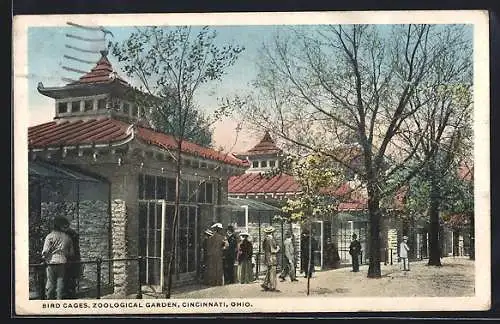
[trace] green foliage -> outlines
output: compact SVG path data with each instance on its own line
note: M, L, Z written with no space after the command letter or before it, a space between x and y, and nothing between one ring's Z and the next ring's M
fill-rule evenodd
M444 223L454 227L464 225L469 222L468 218L473 215L474 209L474 197L473 182L465 179L460 178L458 171L458 163L453 163L445 167L444 165L431 175L428 171L420 173L412 179L409 185L405 207L408 216L418 220L426 218L430 200L432 198L440 200L440 210ZM435 182L439 189L439 197L431 197L431 181ZM466 215L466 217L451 217L454 215Z
M334 167L330 159L326 156L318 153L314 153L304 157L288 156L283 163L301 186L302 190L300 194L295 198L287 200L286 204L282 209L289 218L288 220L292 222L305 222L309 219L316 218L334 211L337 204L332 197L324 193L324 191L334 186L342 181L342 172Z

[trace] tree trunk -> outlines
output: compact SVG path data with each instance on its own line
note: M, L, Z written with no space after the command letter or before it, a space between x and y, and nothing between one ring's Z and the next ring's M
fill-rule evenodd
M380 264L381 260L380 247L380 226L381 218L380 201L380 197L374 181L368 183L368 208L370 224L369 250L370 254L369 259L368 278L381 278L381 271Z
M165 276L167 280L167 285L165 291L165 298L169 299L171 295L172 280L175 256L176 242L176 230L180 208L179 209L180 201L180 189L181 167L182 163L181 158L181 149L182 141L179 140L176 152L176 187L175 196L174 211L174 215L171 227L170 246L170 251L167 256L167 263L166 272Z
M454 229L452 232L453 238L452 255L455 256L460 256L459 242L460 238L460 230L458 229Z
M440 227L439 220L439 208L440 204L439 185L436 181L432 180L436 178L431 179L431 188L429 208L429 219L430 223L429 230L429 258L428 265L437 266L441 266L441 252L439 236Z
M310 292L310 278L312 274L311 272L312 254L312 221L310 221L309 226L309 245L308 254L309 256L306 274L307 276L307 296L309 296Z

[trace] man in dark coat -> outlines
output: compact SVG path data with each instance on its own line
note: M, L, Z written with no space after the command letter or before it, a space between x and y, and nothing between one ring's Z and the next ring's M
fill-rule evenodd
M238 240L234 232L233 226L229 225L226 232L227 247L224 251L224 256L223 254L224 262L224 284L230 284L235 283L235 265L236 257L238 246Z
M246 231L240 234L241 240L238 251L237 257L238 265L239 265L240 283L244 284L253 282L252 260L253 250L253 245L248 239L249 235Z
M311 238L310 232L304 232L302 235L300 244L301 246L301 273L304 272L304 278L311 277L314 270L315 252L317 248L317 242L313 235ZM310 263L309 261L309 257L311 257Z
M352 262L353 272L358 272L359 270L359 256L361 252L361 246L358 240L357 239L357 235L353 233L352 237L352 241L349 248L349 254L350 254L352 258Z
M74 254L67 258L68 263L67 264L65 274L65 298L70 299L76 299L76 290L79 281L82 274L82 266L79 262L81 261L80 247L79 242L79 234L75 230L70 227L69 221L66 221L64 228L65 233L70 237L73 244Z

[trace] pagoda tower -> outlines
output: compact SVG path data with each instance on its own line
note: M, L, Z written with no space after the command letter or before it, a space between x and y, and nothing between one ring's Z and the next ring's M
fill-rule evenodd
M236 157L243 160L247 160L250 164L250 168L245 172L250 173L264 173L269 171L279 166L282 158L283 153L282 149L278 148L275 143L268 131L266 131L262 139L254 147L247 151L243 153L235 154Z

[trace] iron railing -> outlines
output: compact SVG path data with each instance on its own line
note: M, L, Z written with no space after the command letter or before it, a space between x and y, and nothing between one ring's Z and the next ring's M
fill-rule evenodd
M144 268L144 263L147 257L139 257L104 259L99 257L95 259L70 262L66 263L69 264L90 265L92 264L96 266L95 277L95 299L100 299L102 296L104 286L102 280L102 267L103 263L107 263L110 265L115 262L137 262L138 271L137 272L137 288L136 299L143 299L142 288L141 275ZM49 264L42 262L43 263L29 264L30 272L34 271L34 281L30 284L30 291L34 288L35 297L29 299L46 299L45 288L45 278L44 274L46 269ZM89 293L92 289L87 290L87 297L93 293ZM78 289L78 295L83 292ZM112 287L111 283L108 287ZM33 287L31 287L32 283Z

